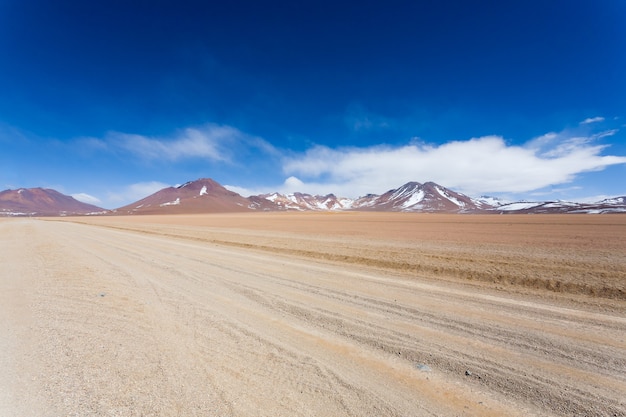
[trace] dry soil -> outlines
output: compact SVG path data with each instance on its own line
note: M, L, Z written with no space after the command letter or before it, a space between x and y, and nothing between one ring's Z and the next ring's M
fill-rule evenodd
M626 215L473 216L364 213L265 213L180 216L154 216L0 220L0 416L588 416L626 416Z

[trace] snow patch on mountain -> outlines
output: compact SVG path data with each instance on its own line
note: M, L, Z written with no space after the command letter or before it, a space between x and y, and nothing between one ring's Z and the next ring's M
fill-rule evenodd
M401 207L406 209L416 205L423 201L425 195L424 191L420 190L409 195L407 200L401 204Z
M614 197L616 198L605 199L599 202L599 204L618 205L625 205L626 203L626 197Z
M180 205L180 198L177 198L177 199L173 201L160 204L161 207L168 206L176 205Z
M580 205L577 203L563 201L559 201L557 202L551 202L543 204L543 207L548 208L553 208L572 207L576 207Z
M438 186L434 186L435 190L445 199L449 200L461 208L462 208L466 207L466 203L463 202L459 200L450 194L448 193L440 187Z
M490 196L480 196L480 197L472 199L475 202L479 205L484 205L493 207L497 207L502 205L511 203L511 201L505 201L499 198L494 197Z
M525 210L536 207L542 204L543 203L537 202L518 202L516 203L511 203L499 206L497 209L499 211L508 211Z

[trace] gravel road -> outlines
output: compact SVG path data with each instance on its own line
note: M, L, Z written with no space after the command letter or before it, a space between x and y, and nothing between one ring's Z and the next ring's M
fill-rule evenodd
M57 416L626 416L626 320L623 300L615 300L611 309L604 304L564 302L460 281L433 279L356 263L308 257L297 251L263 250L199 239L197 234L159 234L159 225L145 226L143 231L98 225L30 219L0 220L0 369L0 416ZM259 239L259 231L238 229L238 241ZM343 238L336 243L339 251L351 246Z

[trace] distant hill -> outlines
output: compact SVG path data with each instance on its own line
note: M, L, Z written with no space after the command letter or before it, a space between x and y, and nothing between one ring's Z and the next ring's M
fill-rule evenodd
M114 214L180 214L220 212L239 212L252 210L249 200L234 192L230 191L211 179L204 178L186 183L177 187L171 187L165 188L136 202L114 210Z
M105 209L79 201L70 196L65 195L53 189L35 188L21 188L14 190L5 190L0 192L0 216L55 216L74 215L97 214L103 214L107 212Z
M584 203L561 201L527 202L519 202L503 204L494 207L492 211L500 213L536 214L565 213L599 214L618 213L626 213L626 197L616 197L618 198L608 199L593 203Z
M300 211L311 210L334 210L351 209L354 200L344 198L338 198L333 194L322 196L297 192L295 193L286 195L278 193L265 194L251 197L250 198L255 208L279 210L296 210ZM267 202L271 202L268 206Z

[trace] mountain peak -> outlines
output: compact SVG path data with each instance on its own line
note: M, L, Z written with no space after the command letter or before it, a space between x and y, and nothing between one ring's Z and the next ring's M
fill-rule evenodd
M427 182L423 184L416 182L409 182L398 188L390 190L382 195L378 196L374 195L358 198L352 208L359 210L427 212L470 212L482 208L473 200L467 196L448 189L433 182Z
M183 184L176 187L175 188L180 190L185 189L189 189L193 190L200 189L203 187L207 187L207 189L220 189L224 188L223 186L212 179L208 178L201 178L196 180L187 182Z
M415 181L411 181L409 182L408 182L399 188L410 188L421 187L427 184L435 184L433 183L428 182L424 184Z
M227 189L212 179L208 178L202 178L187 182L176 187L165 188L136 202L120 208L115 211L121 214L155 214L159 213L168 214L223 212L250 210L251 202L238 194Z

